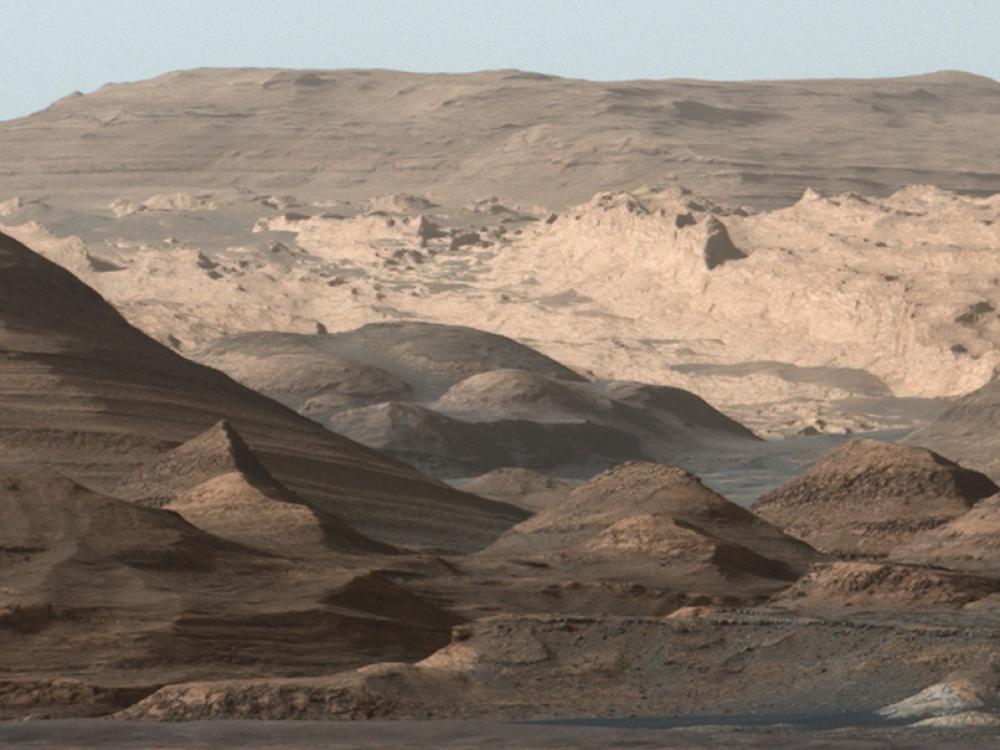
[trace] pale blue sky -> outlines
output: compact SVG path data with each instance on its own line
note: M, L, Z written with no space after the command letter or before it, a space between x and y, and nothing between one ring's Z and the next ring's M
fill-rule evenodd
M74 90L90 91L108 81L136 80L176 69L200 66L375 67L420 71L464 71L512 67L567 76L602 80L681 77L728 79L889 76L956 68L1000 79L1000 0L464 0L0 0L0 120L27 114Z

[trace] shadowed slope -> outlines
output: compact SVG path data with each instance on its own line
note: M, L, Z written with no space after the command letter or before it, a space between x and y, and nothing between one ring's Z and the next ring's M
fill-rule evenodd
M211 369L183 359L130 326L99 295L65 271L5 235L0 235L0 442L7 463L43 464L99 489L110 489L139 465L202 432L224 417L236 427L268 472L311 506L340 516L361 531L386 541L472 549L485 545L507 527L524 517L523 511L461 493L427 479L416 470L334 434Z
M116 487L117 495L148 505L161 506L169 502L174 496L220 475L235 472L242 474L248 482L277 492L287 492L265 469L240 435L227 421L222 420L205 432L160 456L123 479Z
M43 474L0 470L0 663L4 668L0 693L0 718L46 715L94 715L120 708L166 682L221 675L314 674L380 659L416 659L445 644L456 617L370 569L381 558L284 559L205 532L169 510L145 507L101 495L47 471Z

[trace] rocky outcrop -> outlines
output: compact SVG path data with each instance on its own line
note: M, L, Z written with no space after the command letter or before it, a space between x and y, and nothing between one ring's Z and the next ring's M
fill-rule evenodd
M704 260L707 269L711 270L728 262L744 259L747 255L733 244L725 225L715 217L711 216L705 221L705 232L706 236L703 251Z
M893 558L901 560L956 569L995 574L1000 572L1000 496L994 496L979 502L968 511L944 524L917 534L891 552Z

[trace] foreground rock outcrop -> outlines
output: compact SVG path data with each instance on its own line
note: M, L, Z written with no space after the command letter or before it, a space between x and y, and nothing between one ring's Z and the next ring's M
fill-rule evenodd
M457 617L372 570L380 557L283 558L249 524L224 527L238 542L215 535L170 510L144 507L96 493L48 471L40 474L6 472L0 479L0 589L5 594L0 610L0 663L5 671L0 689L0 718L104 715L142 697L163 684L226 674L230 676L317 674L387 658L418 659L445 644ZM271 513L272 535L266 540L302 534L298 519ZM191 521L220 520L210 507L199 503ZM271 549L251 548L245 540ZM310 539L301 536L305 553Z
M380 664L320 679L207 682L166 687L118 715L122 718L172 720L223 718L319 719L419 718L536 718L699 714L709 705L715 712L796 714L836 705L840 711L872 711L911 696L914 685L932 685L958 670L977 670L991 658L995 626L978 623L959 638L929 621L896 625L862 618L853 622L782 615L767 612L710 610L693 614L681 612L671 618L497 617L457 629L451 646L414 665Z

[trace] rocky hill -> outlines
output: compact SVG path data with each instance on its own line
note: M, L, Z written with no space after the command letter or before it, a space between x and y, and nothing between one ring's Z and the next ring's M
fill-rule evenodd
M0 235L0 343L5 351L0 361L0 443L5 463L41 466L110 493L138 467L226 419L236 428L268 473L316 510L337 516L378 539L412 544L470 547L483 546L525 515L520 509L466 495L434 482L411 468L337 435L218 372L184 359L131 326L96 293L67 272L9 237Z
M848 555L885 555L922 532L942 525L964 514L979 501L996 493L999 489L988 477L959 465L930 451L858 437L829 452L801 475L756 501L753 510L791 535L808 542L823 551Z

